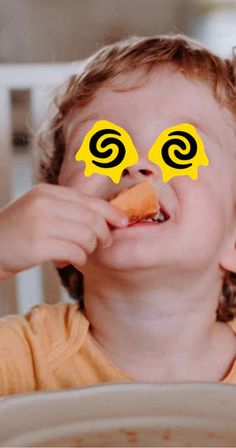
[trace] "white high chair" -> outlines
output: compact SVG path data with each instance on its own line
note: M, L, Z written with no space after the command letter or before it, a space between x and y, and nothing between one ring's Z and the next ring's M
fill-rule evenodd
M78 67L82 66L82 62L75 65L70 63L56 64L18 64L12 65L0 64L0 154L1 158L0 167L0 208L23 194L31 188L35 182L33 178L33 160L32 155L33 149L30 144L27 153L22 154L18 152L13 153L12 136L12 111L11 91L16 90L28 90L30 97L29 109L28 113L30 126L37 131L40 125L54 89L71 74L78 71ZM7 314L17 313L24 314L31 307L39 302L53 303L70 300L60 284L59 278L51 262L44 264L20 273L13 277L6 280L0 281L0 317Z

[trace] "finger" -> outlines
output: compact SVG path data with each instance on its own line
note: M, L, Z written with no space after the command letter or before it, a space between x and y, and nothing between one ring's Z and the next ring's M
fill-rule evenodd
M88 205L96 211L100 211L103 215L106 220L111 224L115 226L124 226L128 224L128 219L125 214L118 210L108 202L101 198L95 197L78 192L74 189L70 187L66 187L57 185L45 184L41 184L41 190L48 194L52 194L55 199L55 197L61 200L66 200L71 202L75 202L79 204Z
M124 227L124 226L128 225L128 217L123 213L116 209L113 205L106 201L102 199L98 198L90 198L89 203L89 207L95 211L96 212L101 214L106 221L110 224L114 226Z
M75 202L78 204L86 204L87 202L91 197L85 193L78 191L75 189L71 187L64 186L44 183L41 183L33 187L32 191L37 189L46 196L50 198L69 201L71 202Z
M102 215L88 207L82 206L83 205L78 206L75 204L67 201L63 201L63 204L54 201L53 205L48 207L49 212L51 215L50 226L48 226L48 234L50 235L55 234L55 230L60 229L60 234L63 235L63 229L70 226L72 230L72 235L77 235L77 239L80 233L79 230L79 226L84 225L93 230L96 235L98 239L99 244L108 246L106 245L110 242L111 244L111 232L108 225Z
M64 186L45 183L40 183L36 185L35 185L32 190L38 190L46 194L44 195L49 195L54 198L69 200L78 202L78 201L82 195L82 193L78 192L76 189L69 187Z
M45 245L41 249L40 257L42 258L41 262L54 260L56 262L60 262L63 260L68 260L68 264L74 264L79 266L83 266L87 261L87 255L83 248L76 244L66 242L59 239L53 238L49 238L45 240Z
M70 220L76 223L81 222L94 222L97 218L97 213L89 207L85 205L72 202L67 200L53 199L55 200L50 199L47 204L47 210L52 219L54 218L59 219L61 218Z
M86 223L85 224L81 223L77 224L71 221L67 220L59 220L56 226L51 226L48 233L48 236L65 241L67 241L71 243L80 245L86 252L86 253L91 254L95 250L98 243L98 236L96 232Z
M58 261L52 260L56 268L62 269L63 268L71 264L70 263L69 261Z

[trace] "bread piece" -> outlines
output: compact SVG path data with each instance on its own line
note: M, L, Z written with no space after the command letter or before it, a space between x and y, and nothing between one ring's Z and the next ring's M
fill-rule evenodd
M138 221L141 219L155 216L159 210L158 198L155 190L152 186L148 181L143 181L128 189L122 191L113 199L109 202L113 205L128 216L129 222Z

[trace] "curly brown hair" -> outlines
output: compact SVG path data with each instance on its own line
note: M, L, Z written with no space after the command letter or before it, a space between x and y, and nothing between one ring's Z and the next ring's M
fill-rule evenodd
M90 102L99 89L122 74L128 74L141 66L144 70L144 78L158 64L170 64L183 73L185 76L201 80L209 85L216 99L230 110L236 118L236 80L234 59L223 59L215 55L195 41L181 35L168 36L159 35L150 37L133 36L104 47L94 53L83 65L79 64L79 71L71 76L58 90L51 104L46 124L39 132L37 140L39 165L37 177L39 181L58 185L58 179L65 151L65 145L63 129L63 122L68 113L74 106L82 107ZM236 314L236 273L226 271L222 283L222 289L216 314L218 321L226 322L232 320ZM71 265L61 269L57 269L62 282L72 298L78 301L83 309L83 275Z

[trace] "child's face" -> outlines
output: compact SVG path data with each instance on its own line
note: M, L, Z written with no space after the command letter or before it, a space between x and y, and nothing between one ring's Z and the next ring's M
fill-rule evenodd
M148 170L160 199L171 215L170 219L161 225L133 227L113 230L113 245L106 249L98 249L88 259L100 264L123 269L160 267L176 270L177 265L181 268L195 270L208 268L211 263L217 267L221 262L221 250L227 239L229 232L235 225L234 205L235 191L233 183L235 170L234 147L235 137L233 119L230 112L222 107L215 99L209 87L200 81L189 79L166 66L154 70L140 88L121 92L117 92L108 87L99 90L95 98L85 107L80 110L71 111L65 123L66 152L59 179L59 184L71 186L81 192L107 199L114 193L145 179L146 172L141 170ZM109 177L96 174L86 178L84 174L85 163L75 161L74 156L88 130L99 120L108 120L124 128L130 135L139 154L139 160L137 164L127 169L127 174L122 177L117 186ZM183 123L193 124L202 138L210 165L198 167L198 180L193 180L188 176L176 176L167 182L163 182L160 168L148 159L148 152L156 138L164 129ZM137 72L119 79L119 87L135 85L141 72ZM88 116L89 120L81 124Z

